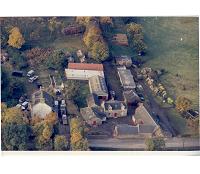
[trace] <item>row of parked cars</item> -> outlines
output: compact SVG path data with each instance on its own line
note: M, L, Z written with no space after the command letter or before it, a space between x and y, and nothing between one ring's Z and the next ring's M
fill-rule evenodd
M31 83L32 83L38 79L38 76L36 76L34 70L30 70L26 75L28 77L28 81ZM18 77L23 77L24 75L23 71L14 71L13 70L12 75Z
M38 79L38 76L36 76L34 70L30 70L27 74L27 77L29 77L29 80L27 80L31 83L32 83Z

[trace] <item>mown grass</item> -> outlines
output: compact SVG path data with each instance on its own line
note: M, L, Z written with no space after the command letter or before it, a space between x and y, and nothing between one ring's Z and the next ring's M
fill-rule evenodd
M147 60L144 66L149 66L156 69L164 68L168 72L162 76L161 80L170 95L174 96L175 98L180 95L189 98L192 102L192 107L197 110L199 106L198 102L199 98L198 92L199 93L198 87L199 81L199 71L198 67L199 63L198 47L198 18L179 18L175 17L171 18L160 18L153 17L149 18L140 18L138 21L143 25L144 29L145 37L145 41L148 47L148 53L144 58Z

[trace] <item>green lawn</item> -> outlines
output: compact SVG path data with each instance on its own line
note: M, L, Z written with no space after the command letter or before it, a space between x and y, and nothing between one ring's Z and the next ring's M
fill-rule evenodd
M198 89L199 78L198 76L199 72L198 68L199 64L198 45L198 18L176 18L178 17L168 18L170 17L162 18L151 17L149 18L140 18L138 21L143 25L144 29L145 37L145 41L148 47L148 54L144 57L147 61L144 66L149 66L153 68L163 68L168 71L161 79L169 94L175 97L182 95L188 98L192 101L193 108L198 109L199 104L198 103L199 96L198 95L199 90ZM187 90L183 90L183 86L185 86ZM178 74L178 76L175 75Z

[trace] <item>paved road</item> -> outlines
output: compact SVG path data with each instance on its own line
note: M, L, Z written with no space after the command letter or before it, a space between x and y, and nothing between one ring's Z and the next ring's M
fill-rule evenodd
M171 125L168 119L168 108L164 108L159 105L155 99L155 96L153 96L150 90L144 82L141 82L142 86L143 86L145 95L148 97L149 101L148 106L145 102L145 105L152 116L153 117L155 115L159 115L160 120L161 124L161 128L168 132L170 135L174 136L178 135L177 134ZM156 114L153 114L151 113L155 113Z
M148 99L148 104L145 102L144 104L148 111L154 119L155 121L155 115L159 115L160 121L160 125L163 130L168 134L164 136L173 136L173 137L177 135L177 134L171 125L168 119L168 108L165 108L161 107L159 103L155 100L155 95L154 97L149 87L145 84L144 80L139 82L143 87L144 91L143 92ZM136 72L134 68L131 68L131 73L132 71L133 76L136 76Z
M146 146L145 143L145 139L120 139L110 138L108 139L89 139L89 146L94 150L104 149L105 150L145 150ZM195 150L200 150L200 145L199 138L166 138L165 141L167 150L188 150L186 149Z

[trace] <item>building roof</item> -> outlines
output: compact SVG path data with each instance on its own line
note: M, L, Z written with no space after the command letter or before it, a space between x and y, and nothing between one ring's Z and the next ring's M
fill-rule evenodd
M40 90L32 94L32 105L36 105L38 103L46 103L48 105L53 108L54 104L54 100L52 96L48 93L42 90Z
M87 121L91 119L97 118L101 119L101 120L105 118L105 116L97 107L91 108L93 107L84 107L86 108L82 108L81 107L80 112L84 120Z
M135 111L134 118L137 120L142 120L143 124L140 125L140 131L143 132L147 132L149 131L154 132L151 130L154 130L157 126L158 128L158 126L151 116L142 103L140 103L138 107L137 107Z
M133 102L137 100L139 101L139 96L133 91L135 90L125 90L127 91L123 91L123 95L125 100L126 100L127 103L129 103Z
M82 63L69 63L68 65L68 69L72 69L83 70L90 70L103 71L103 65L101 64L96 64Z
M98 96L95 94L90 94L87 96L87 100L86 98L88 106L91 107L95 105L99 106L100 105L100 101L98 100Z
M139 132L139 127L138 126L134 126L126 124L119 124L115 126L115 130L117 131L117 136L124 136L137 135Z
M132 75L130 70L126 69L118 68L118 71L119 77L123 87L127 87L136 88L136 84L135 83Z
M116 62L117 61L121 61L124 60L131 61L132 63L132 61L131 57L124 55L120 56L115 57Z
M123 101L113 100L109 100L111 101L106 101L104 104L105 110L108 110L111 105L113 111L114 110L121 110L121 107L124 106L126 110L127 106L126 105Z
M100 76L93 76L89 78L89 81L91 93L93 93L97 95L108 95L108 92L106 83L104 78Z

